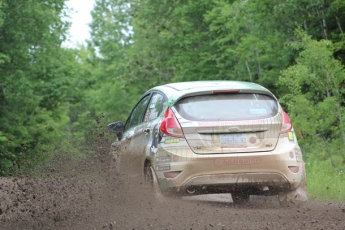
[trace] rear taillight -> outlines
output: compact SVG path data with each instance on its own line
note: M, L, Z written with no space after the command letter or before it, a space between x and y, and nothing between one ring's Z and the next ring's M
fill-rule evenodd
M215 94L231 94L238 93L241 91L238 89L233 89L231 90L216 90L212 91L214 95Z
M160 126L160 130L164 133L169 136L175 137L182 138L184 137L182 131L181 127L174 114L170 108L168 108L165 113L161 124Z
M283 110L282 111L282 125L281 129L280 134L283 134L291 131L292 129L292 123L287 113Z

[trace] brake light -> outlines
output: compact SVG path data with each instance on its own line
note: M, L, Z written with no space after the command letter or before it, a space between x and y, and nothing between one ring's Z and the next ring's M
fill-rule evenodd
M283 134L291 131L292 129L292 123L287 113L282 109L282 125L281 129L280 134Z
M241 91L238 89L234 89L232 90L216 90L212 91L214 95L215 94L227 94L238 93Z
M162 122L160 126L160 130L164 133L169 136L181 138L184 138L181 127L174 114L170 108L168 108L164 114Z

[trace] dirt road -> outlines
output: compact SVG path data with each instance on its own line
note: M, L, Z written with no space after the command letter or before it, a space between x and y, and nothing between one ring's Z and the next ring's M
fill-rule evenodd
M321 201L311 201L303 203L292 203L287 207L282 208L275 197L251 197L251 201L248 205L240 207L233 206L229 196L206 201L198 199L192 200L179 199L175 198L156 199L150 195L149 189L139 181L126 182L118 177L109 167L109 159L101 159L97 158L80 164L67 174L51 170L44 179L0 179L0 230L15 229L150 229L300 229L345 229L345 203Z

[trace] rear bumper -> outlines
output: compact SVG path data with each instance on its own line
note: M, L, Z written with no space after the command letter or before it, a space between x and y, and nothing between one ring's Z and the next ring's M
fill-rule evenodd
M216 154L200 155L194 153L187 147L180 147L160 149L161 154L170 155L171 161L161 162L155 162L154 167L160 186L161 190L168 190L178 192L190 191L194 190L203 191L202 193L215 192L219 193L223 191L226 192L251 190L253 194L260 193L263 189L275 192L283 190L292 190L298 187L302 179L302 175L303 161L298 161L295 155L291 158L291 152L295 153L296 149L299 149L297 142L290 141L286 138L281 138L278 143L274 151L268 152L243 153L225 154ZM180 172L180 174L174 178L166 178L163 172ZM298 172L293 172L288 168L292 166L301 168ZM174 161L175 157L178 160Z
M217 159L195 160L184 164L179 163L171 164L169 171L181 172L176 178L165 178L163 171L156 171L161 190L172 190L176 192L184 192L188 190L196 190L202 193L210 193L214 192L218 193L225 192L251 190L253 195L261 192L266 185L269 189L269 191L276 192L284 190L292 190L298 187L301 181L302 175L302 168L303 162L299 163L301 170L297 173L291 172L287 167L291 165L296 166L296 162L282 161L277 161L281 164L277 166L275 157L271 155L267 156L262 156L259 158L263 161L257 164L249 165L231 164L220 167L216 165Z
M181 187L182 188L193 186L198 186L219 185L227 185L231 184L238 185L259 185L282 186L289 183L287 179L281 175L277 173L238 173L234 174L227 174L205 175L197 176L190 179L185 182Z
M275 194L280 191L290 189L290 183L285 177L280 174L276 173L239 173L235 174L227 174L207 175L197 176L192 178L182 185L179 189L180 192L189 194L198 193L213 193L232 192L237 191L248 192L251 194Z

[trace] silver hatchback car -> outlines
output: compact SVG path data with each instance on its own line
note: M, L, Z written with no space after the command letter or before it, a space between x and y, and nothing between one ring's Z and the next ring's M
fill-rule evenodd
M292 199L307 200L305 170L301 150L298 144L292 124L288 115L279 104L275 96L267 89L257 84L253 83L234 81L197 81L173 83L155 87L145 93L134 107L126 123L116 122L107 125L110 131L117 134L118 140L112 144L117 170L128 178L135 177L142 177L153 183L156 192L190 195L213 193L231 193L234 202L241 202L248 201L250 195L278 195L281 202Z

